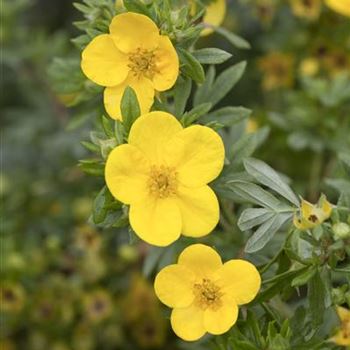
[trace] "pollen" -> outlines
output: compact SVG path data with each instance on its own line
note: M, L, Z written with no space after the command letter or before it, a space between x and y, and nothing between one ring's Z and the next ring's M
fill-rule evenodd
M151 169L149 180L149 193L159 198L166 198L170 196L175 195L177 190L177 173L174 168L166 166L162 166L158 167L154 166Z
M222 304L221 298L223 294L220 290L220 288L208 279L203 278L201 283L194 284L194 288L195 302L200 308L204 310L208 308L213 310L217 310Z
M146 50L138 48L137 50L129 54L129 62L128 66L136 77L140 77L142 76L147 78L152 79L157 71L156 60L156 56L154 50Z

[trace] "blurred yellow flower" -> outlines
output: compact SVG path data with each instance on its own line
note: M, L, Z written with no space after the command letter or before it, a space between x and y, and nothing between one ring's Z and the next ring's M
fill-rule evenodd
M277 52L273 52L261 58L258 62L258 66L261 71L263 75L262 85L263 89L267 91L277 89L283 87L291 87L293 84L293 69L294 61L293 57L287 54Z
M337 307L337 313L340 319L341 323L340 329L338 331L331 339L336 344L341 346L345 346L350 345L350 310L347 309L342 307Z
M294 216L293 222L296 227L301 230L305 230L316 227L329 218L331 214L332 210L332 205L327 201L326 197L322 195L319 200L317 205L314 205L303 199L301 203L300 213L296 213Z
M321 4L322 6L321 0L290 0L292 11L295 16L306 18L312 20L314 20L318 18L320 14L321 10Z
M246 133L254 133L258 128L258 124L255 118L249 118L247 122L246 129Z
M133 88L137 96L142 113L148 112L153 104L155 91L164 91L169 89L174 85L178 75L179 63L177 54L168 36L160 35L158 27L150 18L140 14L130 12L115 16L110 25L110 34L103 34L95 37L83 51L81 67L85 75L91 80L98 84L106 87L104 94L104 102L106 110L112 118L121 120L120 103L125 89L128 85Z
M106 291L102 290L97 290L87 294L84 298L84 306L85 312L87 319L95 323L97 323L107 318L111 315L113 310L113 306L112 301L110 295Z
M317 59L310 57L309 58L305 58L305 59L301 61L299 68L300 74L303 76L314 76L319 70L319 63Z
M9 283L5 282L0 288L0 297L1 311L10 312L16 313L22 310L24 303L25 295L25 291L21 285L10 282Z
M203 23L205 27L206 28L201 31L201 36L206 36L212 33L213 32L213 28L211 27L216 27L221 25L224 20L226 13L226 0L204 0L203 3L207 5L205 14L203 18ZM195 3L195 0L191 0L194 1Z
M84 225L79 227L75 230L74 237L74 246L80 250L84 251L85 252L95 252L99 250L101 246L101 238L99 234L96 230L91 227L87 225Z
M345 16L346 16L350 17L350 0L325 0L325 4L334 11Z
M260 289L261 279L257 270L250 262L242 260L231 260L223 264L220 257L213 248L200 244L188 246L180 255L177 264L170 265L161 270L156 277L154 286L156 294L162 302L173 309L171 316L171 324L174 331L180 338L189 341L194 341L202 337L206 332L216 335L226 333L235 323L238 316L238 306L248 303L254 299Z
M348 72L350 71L350 58L348 54L346 52L338 50L334 50L334 51L327 52L329 53L325 56L324 63L325 69L329 72L331 76L338 75L336 74Z
M166 246L178 239L181 234L192 237L201 237L211 232L217 224L219 219L219 207L216 195L207 184L216 178L221 172L224 161L224 148L223 143L219 135L208 127L196 125L184 129L176 118L166 112L152 112L137 119L130 131L128 143L117 147L111 152L107 160L105 171L105 177L107 185L113 196L122 202L130 205L129 217L131 226L141 239L151 244L159 246Z

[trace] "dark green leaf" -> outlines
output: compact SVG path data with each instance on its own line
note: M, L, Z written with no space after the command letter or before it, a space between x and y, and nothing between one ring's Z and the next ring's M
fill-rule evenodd
M205 79L205 74L202 66L200 63L191 53L184 49L180 48L178 48L179 58L180 56L181 68L182 72L187 76L191 78L196 82L199 84L203 83Z
M123 124L126 132L128 132L130 129L135 120L140 116L140 108L135 91L130 87L129 86L125 89L121 102L121 112L123 119Z

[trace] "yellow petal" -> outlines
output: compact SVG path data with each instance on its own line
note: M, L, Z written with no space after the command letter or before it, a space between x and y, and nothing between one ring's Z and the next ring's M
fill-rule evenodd
M104 34L96 37L89 43L82 53L81 67L84 73L89 79L102 86L114 86L119 84L125 80L129 72L128 61L127 56L118 50L109 34Z
M195 282L195 277L194 273L182 265L174 264L166 267L161 270L156 277L154 284L155 292L159 299L165 304L170 307L176 308L181 307L186 307L190 306L194 299L193 286Z
M156 51L156 68L157 72L153 78L153 83L156 90L160 91L164 91L170 89L175 83L177 79L179 72L179 60L175 49L170 40L167 36L160 36L159 42L159 46Z
M138 49L151 50L157 48L159 41L159 30L155 23L151 19L144 15L131 12L120 14L114 17L109 27L111 35L117 47L123 52L130 53Z
M204 326L207 332L216 335L222 334L228 331L236 322L238 315L238 307L236 303L230 299L226 297L221 297L222 304L220 308L214 310L210 308L206 309L204 313Z
M303 199L301 203L301 214L303 218L307 218L311 215L313 215L315 211L315 206L309 202Z
M320 207L322 212L321 219L323 221L327 220L330 216L332 211L332 205L331 203L327 201L326 197L323 195L322 195L319 202Z
M337 310L337 313L341 321L348 320L349 320L350 323L350 310L343 307L338 306L336 310Z
M234 299L238 305L246 304L253 300L259 291L261 283L261 277L254 265L247 261L238 259L236 260L231 260L225 263L221 269L217 272L218 280L216 281L221 287L224 294L226 294Z
M107 186L114 197L126 204L134 203L143 199L148 194L147 189L147 184L150 168L148 161L140 151L135 146L124 144L115 148L109 155L106 163L105 172L105 178Z
M205 185L216 178L220 173L224 164L224 158L225 152L223 143L221 137L213 130L211 128L199 125L195 125L187 128L177 135L174 145L183 152L178 162L178 168L177 166L179 180L183 185L190 187L197 187Z
M343 331L341 330L337 332L330 340L338 345L343 346L345 346L350 345L350 337L345 337ZM346 350L348 350L347 348Z
M180 123L176 118L169 114L164 112L151 112L138 118L133 125L130 131L128 142L136 146L144 152L152 162L158 163L164 160L164 154L167 142L175 135L183 129Z
M342 15L350 17L350 0L325 0L326 5L333 10Z
M166 246L172 243L180 237L182 224L180 211L176 203L172 198L160 199L156 199L152 197L148 197L147 200L140 203L132 204L130 207L129 218L131 226L140 238L149 243L158 246Z
M133 88L137 96L141 111L141 114L147 113L150 109L153 103L154 99L154 88L152 83L149 79L142 77L137 78L130 73L128 77L122 84L112 87L105 88L104 95L104 102L105 108L108 113L113 119L122 120L120 105L124 92L126 87L129 86Z
M226 11L226 0L215 0L207 7L205 16L204 16L203 20L204 24L208 24L212 26L220 26L223 21L225 17ZM201 32L201 36L205 36L210 34L214 31L213 30L212 28L208 27Z
M206 278L222 267L222 263L220 255L216 251L210 247L202 244L195 244L186 248L180 255L177 263L186 267L195 273L198 279Z
M300 230L307 230L311 228L316 226L316 225L309 221L303 218L298 214L296 213L293 218L293 222L294 226Z
M211 232L217 224L219 220L219 206L217 198L215 194L210 187L206 186L195 188L188 188L183 186L179 186L177 194L177 202L181 212L182 220L182 233L187 236L194 237L201 237Z
M174 331L176 335L184 340L189 341L193 341L197 340L203 336L206 332L203 323L203 311L197 307L192 304L190 307L184 308L176 308L172 311L171 318L171 324Z

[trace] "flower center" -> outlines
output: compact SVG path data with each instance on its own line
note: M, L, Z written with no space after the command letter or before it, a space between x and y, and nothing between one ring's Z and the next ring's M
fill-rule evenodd
M220 290L220 288L208 279L203 279L201 283L194 284L195 304L204 310L210 308L213 310L217 310L222 304L221 298L223 294Z
M147 78L152 79L157 70L155 59L155 55L154 50L146 50L139 48L137 50L129 54L129 62L128 66L136 77L140 77L143 76Z
M176 194L177 186L177 173L174 168L165 166L161 165L163 166L158 167L154 166L151 168L149 180L149 192L153 195L159 198L166 198L172 195Z

